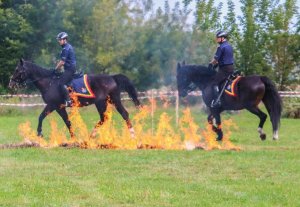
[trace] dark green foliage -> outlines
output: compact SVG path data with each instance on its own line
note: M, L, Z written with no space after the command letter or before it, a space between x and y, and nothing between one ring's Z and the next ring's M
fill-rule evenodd
M16 57L20 57L24 55L27 47L27 43L26 43L33 31L31 26L26 18L21 15L31 10L31 5L21 5L17 4L10 8L10 2L6 2L6 4L1 5L1 0L0 3L0 55L0 88L6 87L9 81L8 77L10 76L12 70L16 65L17 61Z
M185 60L189 64L207 64L213 56L217 46L214 40L214 34L219 28L230 32L229 40L235 49L236 67L246 74L263 74L269 76L278 83L281 89L291 83L299 81L299 27L299 11L295 0L276 1L266 0L240 0L242 14L237 18L234 1L230 0L217 5L215 0L189 0L179 1L173 6L167 0L162 8L154 8L155 1L151 0L138 1L110 0L60 0L56 1L38 0L0 0L0 89L2 94L6 90L9 79L19 58L31 60L45 67L53 67L58 59L60 48L55 39L57 33L64 31L69 33L69 40L75 48L79 69L89 73L123 73L129 76L140 90L156 87L167 86L176 87L175 75L177 62ZM189 22L188 17L191 13L191 8L195 13L195 22ZM222 8L227 3L227 14L221 14Z
M300 119L300 98L284 98L283 100L284 108L283 113L283 117L290 118Z

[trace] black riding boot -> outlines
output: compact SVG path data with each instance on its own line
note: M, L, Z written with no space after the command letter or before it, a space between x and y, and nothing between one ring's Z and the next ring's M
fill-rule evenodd
M219 95L220 95L219 92L219 87L216 85L211 86L213 87L213 93L214 99L213 99L211 104L211 108L219 108L221 105L221 103Z
M61 88L61 90L63 93L65 101L65 106L68 107L72 106L72 101L70 99L69 93L68 89L66 85L63 85Z

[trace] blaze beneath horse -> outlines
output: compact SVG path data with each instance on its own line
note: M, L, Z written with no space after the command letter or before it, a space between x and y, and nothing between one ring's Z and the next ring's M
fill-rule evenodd
M34 131L31 127L29 122L24 123L19 126L19 131L24 140L39 144L42 147L53 147L64 146L66 147L71 146L87 149L155 149L178 150L186 150L199 149L210 150L214 149L233 150L240 150L240 147L234 145L229 139L232 130L237 128L232 120L225 120L223 124L224 134L224 139L222 143L216 141L214 132L211 129L211 125L199 126L194 120L190 108L187 108L182 111L182 115L176 127L174 118L165 112L160 113L155 100L150 100L150 104L146 105L137 112L132 118L133 125L135 130L135 137L131 135L127 125L124 122L121 128L117 120L113 118L114 113L113 106L109 103L105 116L106 121L99 127L95 129L93 137L91 135L79 112L79 108L75 107L71 108L69 114L70 121L73 122L72 129L75 136L69 140L67 137L67 128L59 129L57 122L50 116L50 130L49 137L44 139L35 135ZM159 119L156 122L151 119L153 113L158 114ZM168 107L165 102L163 107Z

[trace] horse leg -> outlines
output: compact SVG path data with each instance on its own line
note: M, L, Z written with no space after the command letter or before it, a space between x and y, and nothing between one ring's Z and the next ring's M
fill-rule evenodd
M247 110L259 117L260 121L258 128L258 132L260 136L261 140L265 140L266 139L266 135L263 130L263 127L267 117L267 115L263 112L256 106L255 107L251 107L247 108Z
M223 133L221 125L221 119L220 112L217 112L213 114L213 117L215 117L216 125L215 127L213 124L213 130L217 135L216 141L222 141L223 137Z
M211 125L213 125L213 118L214 118L212 114L210 113L207 118L208 123Z
M60 115L68 129L71 137L71 139L75 139L74 132L72 128L71 123L69 119L68 115L66 111L66 108L64 107L62 108L60 108L56 109L57 113Z
M110 96L112 100L112 101L116 108L119 113L120 113L122 117L126 122L128 128L130 132L132 138L136 137L135 136L135 132L132 126L131 122L129 118L129 115L127 111L124 107L121 102L121 99L119 94L111 94Z
M214 116L210 113L207 118L208 124L211 125L211 129L215 132L216 132L217 127L213 125L215 124L213 122Z
M103 125L104 122L106 118L104 112L105 114L105 112L107 108L107 104L106 100L98 100L100 101L96 101L95 104L98 112L100 116L100 120L99 121L95 126L90 137L95 137L97 132L97 129L102 125Z
M37 135L38 136L42 137L43 136L42 131L42 123L45 117L53 111L54 109L48 105L46 105L46 106L40 115L38 120Z

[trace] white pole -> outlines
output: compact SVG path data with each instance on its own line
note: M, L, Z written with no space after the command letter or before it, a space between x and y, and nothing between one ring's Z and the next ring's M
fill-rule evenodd
M154 128L153 130L154 122L154 100L153 89L151 89L151 115L152 119L151 124L151 131L153 137L154 135Z
M179 98L178 91L175 91L176 103L175 107L176 119L176 126L178 126L179 120Z

